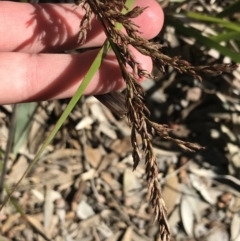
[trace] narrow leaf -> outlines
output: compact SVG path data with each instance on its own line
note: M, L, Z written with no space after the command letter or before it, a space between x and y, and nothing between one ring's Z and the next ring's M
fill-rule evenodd
M217 36L211 36L210 39L212 39L214 41L218 42L227 41L240 39L240 34L239 32L231 31L229 32L228 32L216 35Z
M192 12L186 12L185 15L190 18L197 20L203 21L211 23L216 23L221 26L226 28L227 29L233 30L239 32L240 32L240 24L236 24L230 21L224 20L220 18L214 17L208 15Z
M196 40L198 42L206 46L206 47L214 49L220 52L222 55L230 57L232 60L238 63L240 63L240 55L237 53L226 47L220 45L220 44L213 40L209 38L202 35L201 32L191 27L187 27L183 25L184 24L179 21L168 16L166 18L166 24L170 25L176 28L176 30L185 35L190 37L194 37Z
M24 104L19 104L17 111L15 131L14 141L13 150L14 155L16 155L23 144L26 140L31 126L30 123L32 118L31 118L34 112L36 107L36 103L22 103Z

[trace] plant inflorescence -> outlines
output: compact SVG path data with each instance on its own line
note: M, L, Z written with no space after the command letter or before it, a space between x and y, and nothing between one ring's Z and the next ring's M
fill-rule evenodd
M138 26L133 23L132 19L140 15L144 10L144 8L136 7L124 14L120 11L125 7L125 0L113 0L109 1L103 0L81 0L77 3L84 8L86 12L84 17L80 25L79 42L84 43L86 39L87 33L91 26L91 22L93 15L100 21L104 30L111 47L117 58L122 74L127 86L125 99L126 113L131 129L131 141L133 148L133 169L136 169L141 159L145 158L146 174L150 197L150 201L155 213L155 220L159 222L162 240L170 240L170 232L167 220L167 211L165 207L164 201L161 195L161 188L158 179L158 168L151 140L153 135L157 134L163 138L172 141L186 150L194 151L202 148L199 145L173 138L168 134L171 130L168 126L152 122L149 118L150 113L144 102L144 91L142 87L139 83L139 78L152 78L151 74L145 71L135 59L129 48L130 45L137 49L140 53L151 57L154 64L160 71L165 72L165 66L171 66L181 73L185 73L201 80L200 73L213 74L219 74L226 71L231 71L237 67L235 64L218 64L210 66L192 66L189 62L182 60L180 56L172 57L166 55L161 52L162 44L151 42L139 36ZM127 33L124 33L119 29L115 27L117 23L122 25ZM141 137L139 142L137 136Z

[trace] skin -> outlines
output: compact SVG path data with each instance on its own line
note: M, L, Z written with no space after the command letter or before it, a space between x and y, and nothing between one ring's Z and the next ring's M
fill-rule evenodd
M78 48L77 40L79 28L79 24L85 12L80 7L76 8L71 4L37 4L6 2L2 1L0 5L0 104L6 104L35 101L65 98L71 97L75 92L98 52L98 49L92 50L79 54L60 54L57 52ZM86 95L101 94L121 89L125 86L116 60L114 54L110 52L85 92ZM136 0L135 4L142 7L149 7L138 17L133 20L140 28L141 36L145 38L150 39L157 35L160 31L162 27L164 18L162 9L155 0ZM105 39L105 36L99 23L95 20L93 20L92 30L88 35L86 43L81 48L101 46ZM152 69L152 62L149 57L142 55L133 48L131 49L142 68L150 72Z

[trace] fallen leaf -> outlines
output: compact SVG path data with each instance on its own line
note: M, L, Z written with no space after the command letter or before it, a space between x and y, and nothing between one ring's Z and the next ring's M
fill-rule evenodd
M77 211L77 216L81 219L87 219L95 214L91 206L84 200L83 200L78 204Z
M169 179L168 177L167 177L163 187L162 195L167 209L168 214L170 214L173 210L175 206L177 201L178 201L181 194L180 189L178 178L176 173L174 174L172 174L175 170L173 165L170 165L168 169L167 175L170 175Z

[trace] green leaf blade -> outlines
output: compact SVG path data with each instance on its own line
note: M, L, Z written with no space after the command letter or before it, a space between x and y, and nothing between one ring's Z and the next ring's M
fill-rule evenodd
M226 47L222 46L217 42L209 38L202 35L201 32L191 27L187 27L183 25L184 24L168 16L167 18L166 16L166 24L170 25L174 27L181 33L187 36L193 37L197 40L196 41L204 45L209 48L215 49L215 50L219 51L222 55L230 57L234 62L240 63L240 57L239 53L237 53Z

